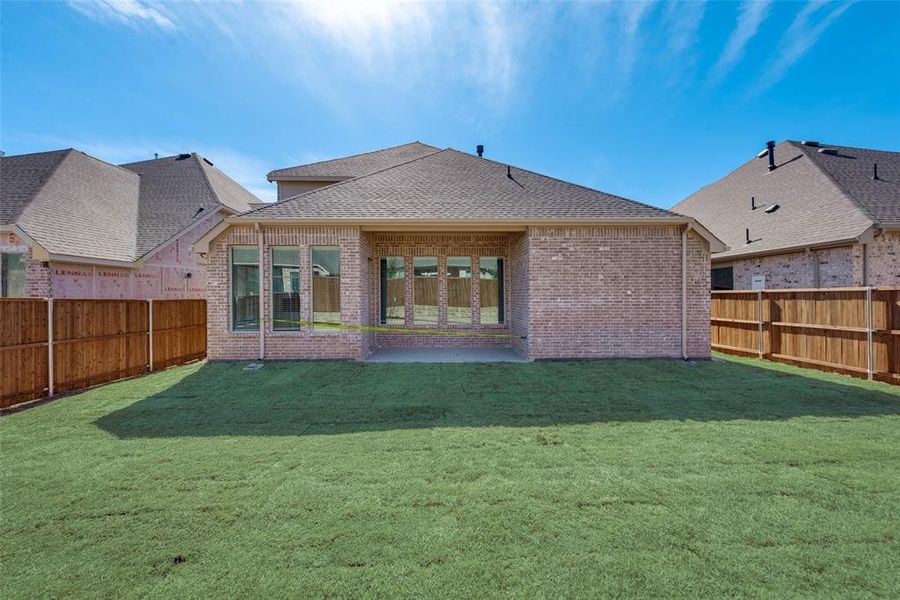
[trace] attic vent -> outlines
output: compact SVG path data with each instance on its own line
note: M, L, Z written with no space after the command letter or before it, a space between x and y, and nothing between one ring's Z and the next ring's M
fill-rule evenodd
M213 166L214 166L214 163L213 163L208 159L204 157L203 159L208 165Z
M770 214L771 214L777 211L780 207L780 205L776 203L768 207L764 210L765 213Z
M187 154L183 153L177 156L176 160L183 160L189 158L190 158L191 155L188 152Z
M819 147L820 143L817 141L811 141L805 140L800 143L804 146L815 147Z
M838 155L838 150L834 148L819 148L818 153L830 155Z

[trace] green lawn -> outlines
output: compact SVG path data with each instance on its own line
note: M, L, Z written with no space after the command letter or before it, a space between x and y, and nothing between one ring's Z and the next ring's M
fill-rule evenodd
M900 389L758 361L729 359L695 364L667 361L412 365L336 363L270 363L258 371L244 371L239 363L197 364L103 387L0 419L2 507L2 597L387 596L637 596L900 597Z

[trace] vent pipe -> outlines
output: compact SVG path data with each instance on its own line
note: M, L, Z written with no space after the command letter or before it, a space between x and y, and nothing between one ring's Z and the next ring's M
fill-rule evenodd
M158 159L159 155L158 152L155 152L154 155L154 159Z
M757 207L755 203L755 196L751 196L751 210L755 210Z
M507 169L507 177L510 179L512 179L511 170L511 168L508 164Z
M746 244L750 244L751 242L749 230L749 228L746 228L745 231L745 242Z
M768 154L768 171L772 171L776 168L775 161L774 153L775 149L775 141L769 141L766 143Z
M479 157L483 157L484 149L484 145L480 144L479 143L476 147L476 152L478 156Z
M877 163L873 163L873 175L872 179L877 181L880 180L878 173L878 167Z

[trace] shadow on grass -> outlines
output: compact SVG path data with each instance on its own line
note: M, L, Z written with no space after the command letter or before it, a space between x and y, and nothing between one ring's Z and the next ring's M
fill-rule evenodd
M207 363L157 394L138 400L95 421L99 427L121 438L146 437L262 435L266 436L314 435L436 427L538 426L603 422L773 420L801 417L853 417L900 414L900 389L786 367L771 368L764 363L721 361L697 363L663 360L512 364L508 363L452 364L269 363L257 371L243 371L244 363Z

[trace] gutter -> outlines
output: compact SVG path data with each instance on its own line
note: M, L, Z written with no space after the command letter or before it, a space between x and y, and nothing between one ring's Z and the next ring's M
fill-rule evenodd
M758 257L801 252L824 249L835 248L857 243L862 244L870 243L874 240L875 232L880 230L876 225L872 225L857 236L838 240L833 240L811 244L806 244L774 248L754 252L750 252L713 257L711 262L726 262Z

